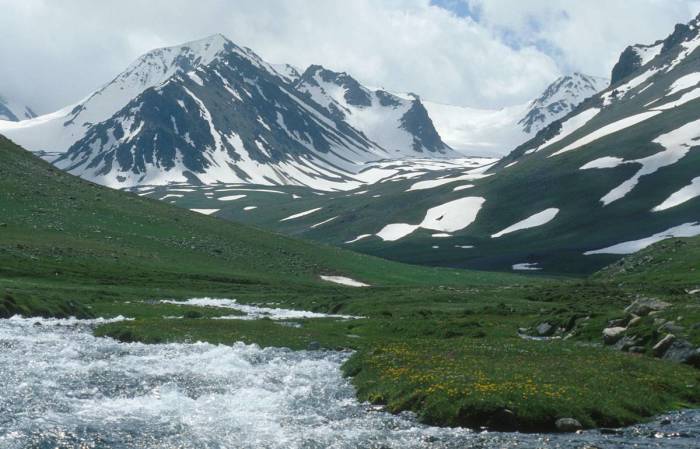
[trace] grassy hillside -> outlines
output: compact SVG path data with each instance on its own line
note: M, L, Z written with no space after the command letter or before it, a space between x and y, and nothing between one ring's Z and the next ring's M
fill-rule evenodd
M127 193L105 189L62 173L0 137L0 315L93 316L128 316L134 320L103 325L94 332L126 341L163 342L200 340L228 344L238 341L299 349L310 347L355 349L356 353L346 367L362 398L384 404L392 411L415 410L426 423L500 427L504 408L514 413L508 429L552 429L557 418L573 416L589 427L630 423L659 412L697 402L700 397L700 373L692 368L608 350L599 346L600 328L633 298L627 290L606 282L577 282L497 273L473 272L404 265L319 244L309 243L194 213ZM362 318L348 321L330 318L286 320L282 323L267 319L245 321L212 319L235 313L227 309L162 303L161 299L179 299L197 296L236 298L239 302L354 315ZM532 341L520 338L518 328L530 328L544 320L579 323L582 319L589 324L573 341ZM343 275L373 285L367 288L350 288L321 281L319 275Z

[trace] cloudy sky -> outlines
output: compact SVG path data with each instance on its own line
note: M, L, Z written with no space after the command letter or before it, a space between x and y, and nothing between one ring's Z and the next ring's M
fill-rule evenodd
M368 85L399 91L411 91L438 102L485 107L498 107L529 101L557 76L574 71L607 77L620 52L630 43L649 43L669 35L675 23L686 22L700 12L700 0L140 0L0 0L0 95L28 103L43 113L74 103L115 76L139 55L155 47L174 45L220 32L240 45L249 46L270 62L287 62L302 68L314 63L350 73Z

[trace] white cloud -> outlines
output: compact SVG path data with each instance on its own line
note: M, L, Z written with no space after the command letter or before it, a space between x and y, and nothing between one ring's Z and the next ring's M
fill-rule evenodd
M478 0L482 22L461 18L424 0L238 0L234 2L223 0L103 0L0 0L0 60L4 66L0 78L0 93L23 100L45 112L76 101L115 76L137 56L157 46L172 45L220 32L242 45L249 46L270 62L288 62L304 68L313 62L352 74L365 83L400 91L413 91L436 101L479 106L495 106L524 102L540 92L553 78L572 67L592 74L607 74L615 58L628 43L665 37L675 22L688 19L691 2L678 0L639 0L632 9L627 1L607 0L567 1L563 0L534 0L523 3L505 0ZM562 20L547 7L556 1L569 19ZM534 31L527 25L533 16L543 25ZM542 41L559 50L555 53L542 51ZM610 13L601 14L603 6L612 4ZM515 36L519 45L507 45Z

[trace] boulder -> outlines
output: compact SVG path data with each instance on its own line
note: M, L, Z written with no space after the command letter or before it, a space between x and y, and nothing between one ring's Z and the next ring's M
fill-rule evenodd
M610 327L612 328L607 328L603 330L603 340L606 345L610 345L614 344L621 339L623 334L627 329L623 327Z
M568 433L575 432L583 429L583 427L579 421L575 419L571 418L559 418L555 423L556 429L560 432L564 432Z
M668 334L656 344L652 349L654 356L658 357L662 357L670 346L675 341L676 337L672 334Z
M321 346L319 342L315 341L312 341L308 344L307 349L307 350L312 351L316 351L321 349Z
M651 298L639 298L624 310L627 312L639 316L644 316L648 315L652 312L657 312L663 310L672 304L666 302Z
M536 327L536 331L538 335L543 337L550 336L554 333L555 329L551 324L547 322L543 322Z
M629 318L620 318L622 319L617 319L608 321L608 326L609 328L618 327L627 327L628 319Z
M663 359L669 360L674 362L690 364L694 366L700 366L700 349L696 348L691 344L684 340L675 339L668 347L663 354Z
M633 327L639 324L642 320L642 318L638 316L634 315L633 315L627 325L629 327Z

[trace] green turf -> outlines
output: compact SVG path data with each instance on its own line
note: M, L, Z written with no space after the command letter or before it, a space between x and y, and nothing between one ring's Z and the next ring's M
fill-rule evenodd
M357 350L346 367L361 397L387 403L391 411L414 410L428 423L487 425L493 411L506 406L516 412L523 428L551 428L554 418L573 416L588 426L630 422L698 401L698 371L645 358L635 358L600 347L600 331L608 319L616 317L641 289L656 289L663 298L675 303L669 314L681 311L692 321L698 316L688 311L691 301L678 291L693 285L692 278L679 278L670 292L655 283L648 285L607 272L590 281L582 281L411 266L300 240L190 212L156 201L96 186L60 172L4 139L0 143L0 317L15 314L50 316L127 316L135 319L98 327L95 333L125 341L164 342L206 341L227 344L240 342L305 349L314 341L324 348ZM235 298L244 303L362 316L358 320L310 319L283 324L270 321L212 320L217 316L234 314L228 310L164 304L159 300L204 297ZM576 321L584 315L589 320L578 335L567 343L526 341L517 338L517 330L545 320ZM321 281L321 274L345 275L372 285L368 288L349 288ZM474 394L475 378L496 391ZM522 386L530 380L536 385L532 391ZM576 371L585 362L589 368Z

